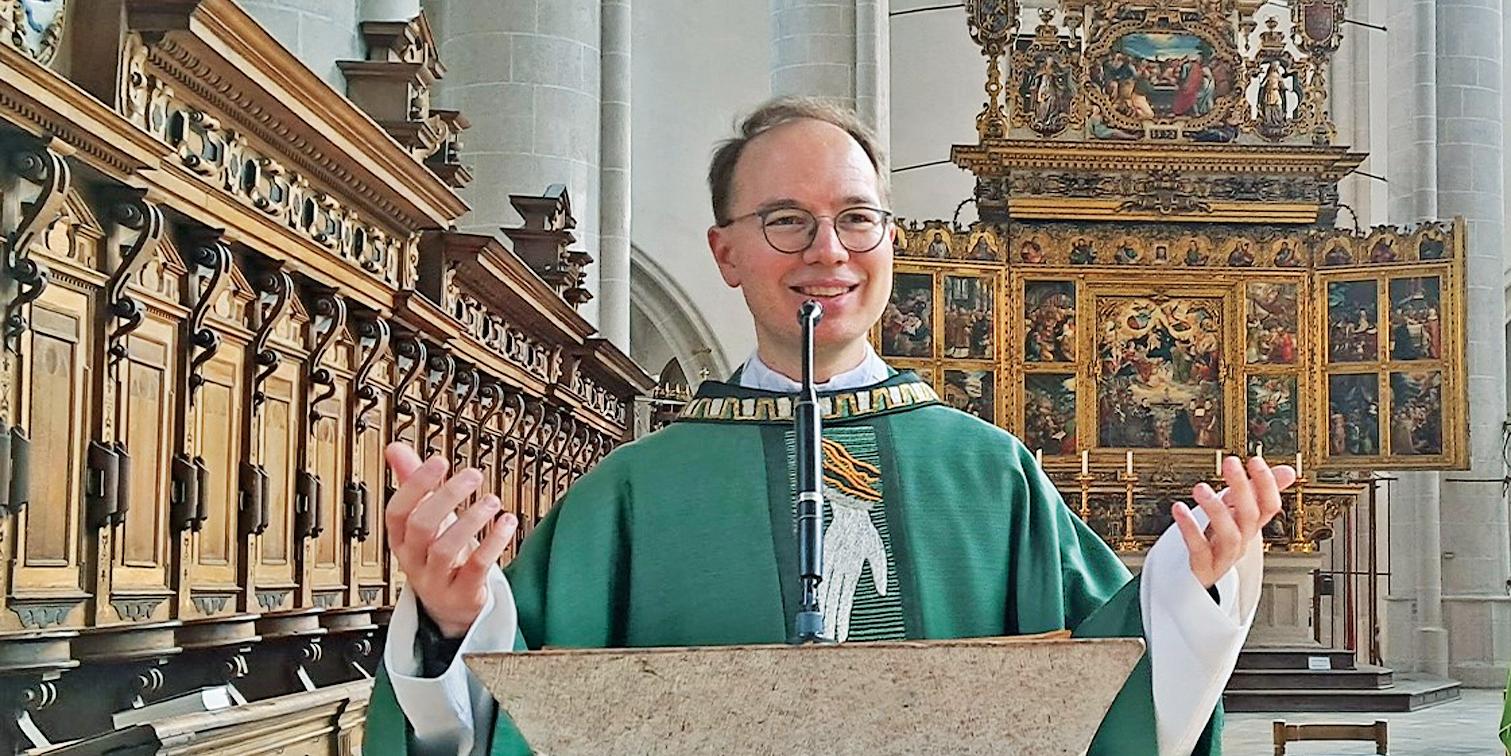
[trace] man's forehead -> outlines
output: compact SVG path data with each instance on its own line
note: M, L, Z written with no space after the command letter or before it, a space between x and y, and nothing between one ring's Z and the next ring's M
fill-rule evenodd
M783 196L762 201L756 210L764 210L790 208L804 208L808 204L798 198ZM839 204L852 206L873 205L878 201L874 194L860 194L850 194L836 200Z
M879 177L871 160L860 144L844 130L825 122L804 121L780 126L755 138L747 145L736 166L732 183L743 204L758 203L761 209L789 206L806 206L814 203L835 204L875 204L879 202Z

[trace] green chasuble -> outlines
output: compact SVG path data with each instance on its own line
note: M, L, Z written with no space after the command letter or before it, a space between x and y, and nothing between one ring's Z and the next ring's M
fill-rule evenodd
M1081 637L1143 636L1139 584L1102 540L1069 510L1026 448L1008 432L946 406L913 374L906 371L868 388L823 394L826 501L825 606L830 628L849 642L886 639L938 639L1029 634L1066 629ZM613 452L579 481L526 539L517 558L505 570L517 603L519 634L529 647L636 647L784 643L797 602L792 397L706 380L677 423ZM1140 660L1102 724L1089 753L1096 755L1157 754L1149 660ZM408 727L381 669L368 714L367 753L407 752ZM511 722L501 710L492 737L492 754L529 753ZM1220 753L1220 705L1195 752Z

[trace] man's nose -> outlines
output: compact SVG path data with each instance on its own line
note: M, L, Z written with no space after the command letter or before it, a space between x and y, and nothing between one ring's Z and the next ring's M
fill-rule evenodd
M834 218L818 218L815 238L804 253L804 261L811 264L836 264L848 261L849 253L841 243L838 237L838 233Z

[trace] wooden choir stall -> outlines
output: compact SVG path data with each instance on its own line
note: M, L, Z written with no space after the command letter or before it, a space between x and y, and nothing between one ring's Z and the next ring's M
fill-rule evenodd
M231 1L102 0L69 4L38 36L8 28L12 3L0 3L0 600L0 753L109 733L113 712L227 682L251 702L221 714L121 729L114 745L164 750L351 752L359 747L365 702L401 577L383 539L382 507L392 486L381 451L395 437L487 472L487 485L529 529L568 485L629 436L630 400L652 386L646 375L579 316L587 254L573 249L571 197L560 184L511 197L525 223L499 238L448 231L467 208L456 192L472 175L458 160L463 115L429 106L428 88L442 73L427 21L361 24L368 57L341 63L350 90L335 92Z

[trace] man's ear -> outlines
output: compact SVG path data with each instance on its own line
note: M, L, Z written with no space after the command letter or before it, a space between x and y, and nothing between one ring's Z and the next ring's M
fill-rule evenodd
M728 233L729 229L715 225L709 227L707 231L707 239L710 250L719 269L720 274L727 286L737 289L740 285L740 276L735 251Z

